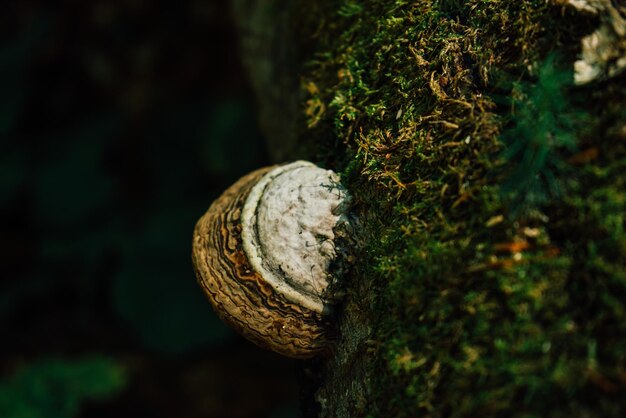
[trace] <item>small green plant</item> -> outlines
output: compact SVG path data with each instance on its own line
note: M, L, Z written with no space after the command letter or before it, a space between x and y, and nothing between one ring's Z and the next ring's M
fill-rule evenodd
M537 80L533 83L514 83L510 101L511 108L510 127L503 132L501 137L505 145L503 156L509 171L506 179L502 185L502 193L511 199L518 210L543 204L550 198L558 197L561 193L559 175L567 173L568 165L563 157L567 151L573 151L576 147L577 132L585 118L583 113L575 108L569 88L572 84L573 78L571 70L560 68L558 64L558 55L554 54L548 56L537 68Z
M7 418L70 418L78 414L81 403L91 400L103 400L113 395L123 388L125 384L125 379L123 370L115 361L101 357L95 357L79 360L42 360L31 364L19 370L10 378L0 383L0 417Z

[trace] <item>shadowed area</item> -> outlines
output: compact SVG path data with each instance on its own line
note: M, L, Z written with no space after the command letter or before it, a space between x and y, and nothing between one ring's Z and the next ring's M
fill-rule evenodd
M231 332L212 311L194 277L190 254L193 226L214 198L240 175L267 163L265 143L257 128L254 102L239 62L237 39L226 1L185 1L166 7L142 1L77 3L66 1L52 7L44 1L15 2L4 7L0 17L0 217L0 325L3 331L0 365L0 416L82 416L217 417L278 417L298 415L293 362L260 350Z

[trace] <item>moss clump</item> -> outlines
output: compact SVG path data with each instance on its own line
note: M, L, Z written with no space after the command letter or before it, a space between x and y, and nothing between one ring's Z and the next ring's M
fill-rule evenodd
M568 70L578 51L580 38L596 24L546 0L390 1L341 1L333 2L318 10L317 55L309 61L303 80L308 95L305 108L310 138L323 146L322 159L343 166L367 229L369 262L358 273L376 292L376 302L366 309L374 324L373 340L378 341L375 372L370 377L374 391L361 415L405 417L422 416L623 416L626 412L626 130L626 95L623 77L598 86L572 89ZM578 122L583 114L584 130Z

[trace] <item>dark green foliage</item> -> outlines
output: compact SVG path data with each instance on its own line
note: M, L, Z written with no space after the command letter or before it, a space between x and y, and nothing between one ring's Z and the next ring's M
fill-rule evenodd
M125 381L123 369L115 362L109 359L101 357L94 357L89 359L67 361L59 360L48 360L35 362L17 371L11 378L0 383L0 415L4 418L71 418L78 414L81 404L87 401L96 401L106 399L114 395L124 387Z
M567 151L573 152L576 148L577 136L581 134L588 118L584 112L575 110L572 98L573 73L571 68L561 68L563 60L557 55L550 55L537 67L537 81L533 83L516 83L511 92L511 127L504 130L501 136L506 145L503 155L508 169L507 178L503 184L503 193L513 199L514 203L520 206L532 207L545 203L551 198L560 196L562 187L559 183L559 177L566 175L569 165L563 157Z
M235 56L236 42L232 24L225 18L228 1L175 3L168 7L147 4L34 1L7 3L0 14L0 208L0 320L2 352L1 361L0 418L77 416L80 406L86 403L84 416L137 414L147 416L225 416L220 410L232 410L231 398L239 398L249 381L265 382L266 376L288 376L286 371L266 375L248 364L202 355L230 344L226 357L238 355L235 334L216 317L195 280L190 254L193 225L216 196L239 175L264 164L263 144L254 122L250 96ZM123 385L116 361L98 358L80 360L79 353L104 352L131 362L132 393L94 406L90 402L108 397ZM278 406L289 394L278 400L258 391L258 401L242 404L243 414Z
M321 52L310 62L305 81L309 95L306 111L313 139L337 137L350 158L345 172L370 239L358 275L378 301L363 307L375 328L371 338L378 343L378 353L371 368L372 396L359 416L430 417L453 416L561 417L582 416L620 417L626 414L626 161L623 76L604 85L573 89L570 84L572 65L590 23L552 3L541 0L509 1L372 1L359 10L360 2L334 2L335 9L319 16ZM336 143L327 143L331 160L336 160ZM498 80L502 73L515 82L503 87ZM507 98L500 104L492 99L498 96Z
M25 31L16 41L0 46L0 90L2 94L0 98L0 147L6 146L5 139L10 132L26 102L27 94L30 89L26 75L29 60L35 52L41 48L43 39L48 35L50 23L49 16L42 15L38 17L29 30Z
M66 5L50 8L43 2L33 6L15 5L3 15L8 24L0 52L0 204L4 211L0 244L4 271L0 291L0 323L26 339L37 334L37 329L12 326L34 306L71 319L60 321L72 329L85 329L88 335L97 334L103 322L122 320L128 327L107 323L121 333L134 334L151 349L181 353L224 341L234 334L216 317L195 282L190 259L191 236L196 219L232 179L264 162L263 142L254 123L250 104L235 78L224 81L238 64L230 61L215 67L208 54L199 54L197 47L216 53L214 45L230 49L221 34L209 42L192 29L211 27L202 20L224 21L222 14L197 16L186 6L146 14L163 23L158 31L132 23L140 19L129 5L115 5L116 12L108 12L96 5ZM102 13L118 23L83 26L81 15L96 17ZM205 68L190 76L177 74L198 66ZM216 90L234 84L232 97ZM193 83L193 88L179 87L177 83ZM221 28L213 28L217 34L231 29ZM215 10L226 7L220 1Z

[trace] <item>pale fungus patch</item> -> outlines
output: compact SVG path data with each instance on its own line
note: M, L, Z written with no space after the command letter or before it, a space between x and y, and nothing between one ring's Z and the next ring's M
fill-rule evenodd
M347 220L340 212L346 205L347 194L335 172L322 169L309 162L300 161L281 166L266 174L252 189L243 207L242 220L242 243L252 268L259 273L277 291L293 302L321 313L324 306L323 294L329 283L330 278L329 267L336 257L334 229Z
M596 31L583 38L581 42L582 46L581 59L574 63L574 77L575 83L581 85L596 80L611 78L623 72L626 67L626 4L609 0L568 0L567 4L579 10L599 16L601 23Z

